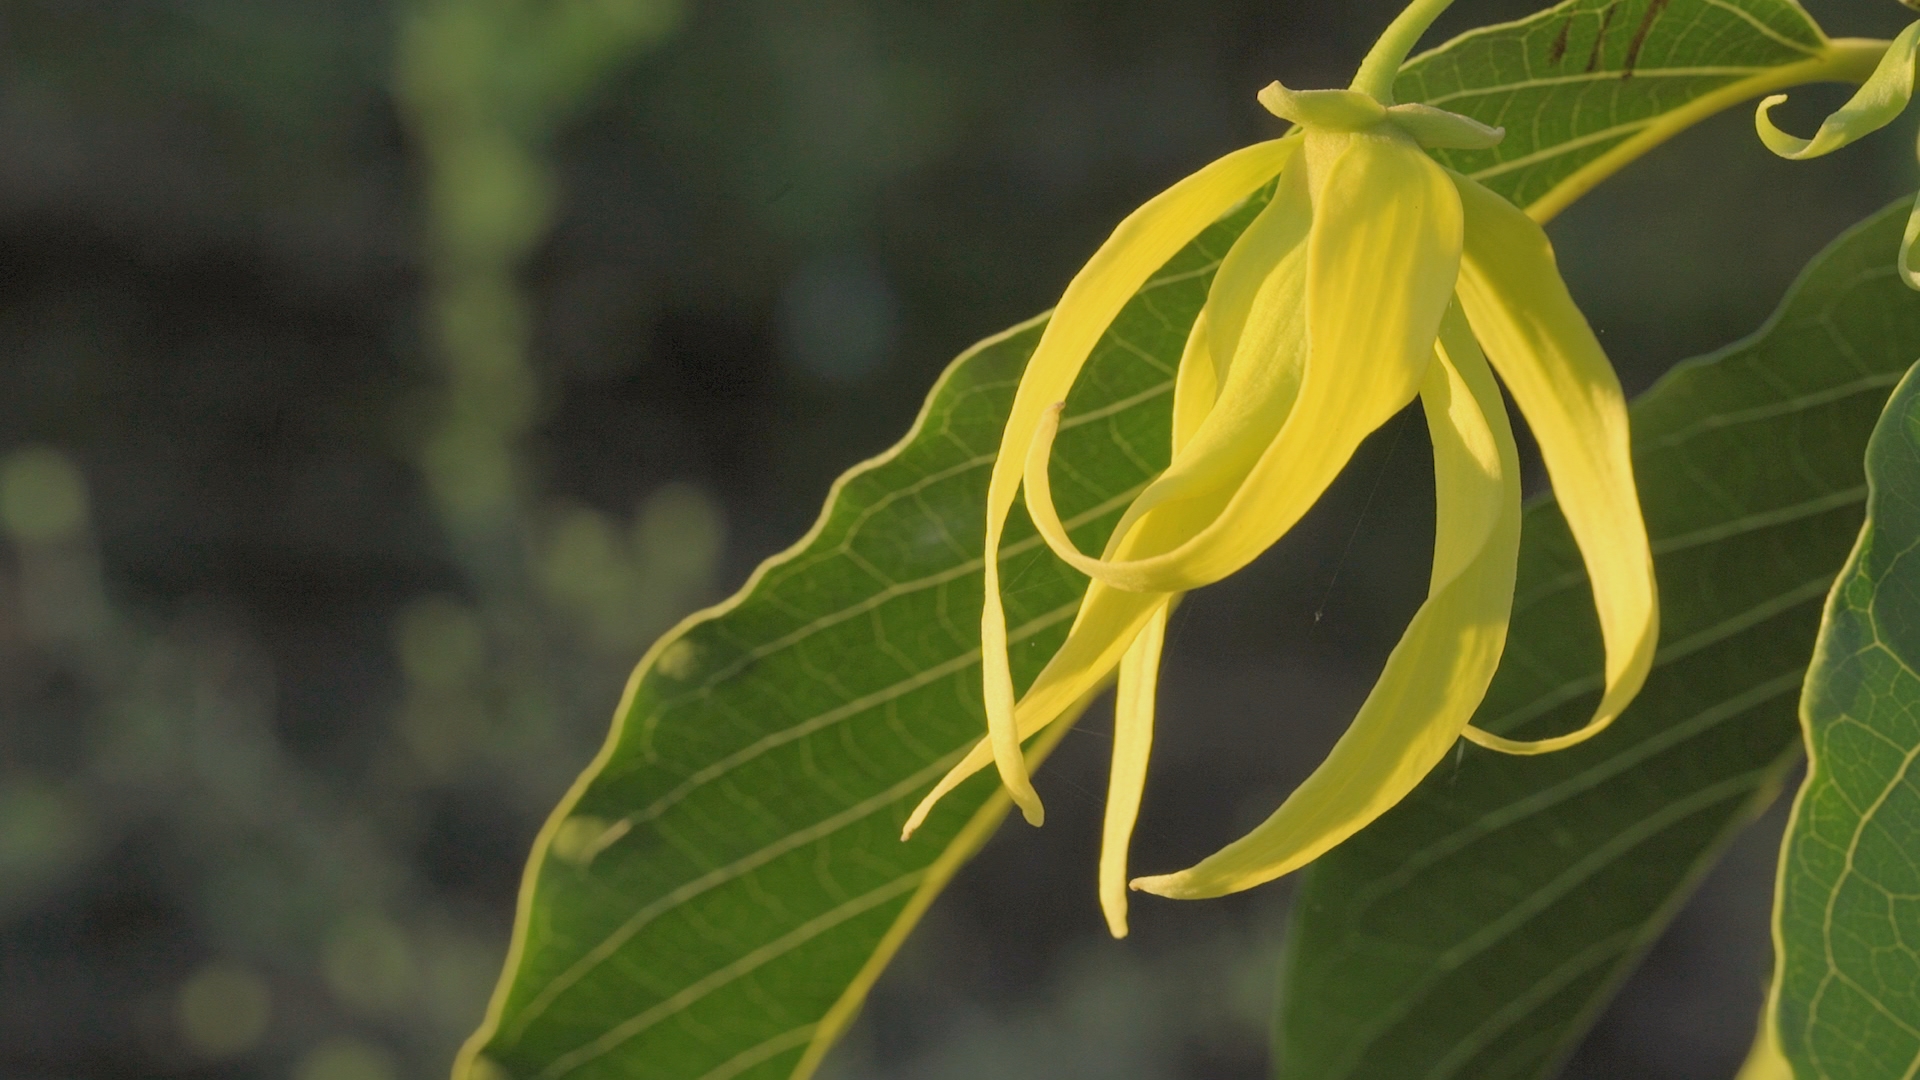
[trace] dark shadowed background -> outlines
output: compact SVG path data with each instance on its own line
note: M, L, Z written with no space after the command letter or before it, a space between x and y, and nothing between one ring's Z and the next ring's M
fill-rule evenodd
M803 532L835 474L898 438L942 365L970 342L1046 307L1120 216L1179 176L1277 126L1252 98L1260 85L1340 86L1393 9L1383 1L1116 0L1098 4L861 0L0 0L0 1078L147 1077L438 1077L482 1008L504 952L521 861L541 820L599 743L625 673L651 639ZM1260 1078L1287 882L1218 902L1137 901L1131 940L1107 940L1092 893L1107 723L1097 708L1039 778L1053 812L1042 832L1011 822L931 912L828 1070L837 1078ZM1248 573L1190 598L1171 631L1156 766L1133 862L1145 873L1183 866L1262 818L1331 744L1424 591L1432 518L1425 431L1405 415L1369 442L1321 509ZM1641 163L1553 225L1566 274L1631 389L1758 326L1801 264L1838 231L1915 183L1909 126L1810 166L1770 159L1739 109ZM1744 1051L1767 965L1765 921L1777 820L1769 819L1707 884L1575 1057L1574 1077L1726 1078ZM1832 33L1890 35L1905 15L1891 0L1810 2ZM1527 13L1529 0L1461 0L1440 33ZM1834 96L1795 102L1802 127Z

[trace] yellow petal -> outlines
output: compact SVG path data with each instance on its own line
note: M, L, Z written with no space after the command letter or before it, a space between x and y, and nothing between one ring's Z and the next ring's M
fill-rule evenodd
M1157 610L1171 599L1168 595L1119 590L1091 581L1067 637L1014 708L1016 738L1023 741L1056 720L1115 671L1124 653ZM1122 557L1164 550L1197 529L1194 521L1215 518L1229 495L1223 492L1167 507L1148 515L1115 549ZM914 811L903 830L903 839L916 830L936 803L959 784L989 764L996 763L991 740L983 739L944 777Z
M1249 888L1301 867L1368 824L1406 795L1448 753L1478 705L1498 665L1510 614L1520 529L1518 461L1499 391L1456 308L1441 333L1440 362L1432 365L1420 392L1434 442L1437 522L1433 575L1429 596L1410 624L1356 718L1323 763L1273 815L1247 835L1184 872L1135 880L1133 888L1176 898L1216 896Z
M1177 380L1172 463L1129 507L1112 532L1103 559L1113 558L1115 548L1147 512L1167 502L1190 498L1242 481L1290 410L1304 362L1305 327L1303 306L1305 243L1312 217L1303 169L1285 170L1277 193L1225 256L1189 340ZM1052 499L1045 467L1058 426L1044 417L1027 458L1027 497L1051 508ZM1227 363L1236 352L1255 361L1236 368Z
M1219 580L1251 561L1287 531L1319 497L1363 439L1407 403L1422 383L1439 323L1458 274L1462 223L1459 199L1447 174L1402 136L1349 135L1350 145L1329 166L1309 237L1305 294L1309 351L1296 401L1277 437L1270 443L1222 513L1189 539L1165 553L1132 560L1094 560L1075 550L1044 492L1033 489L1030 469L1028 506L1037 526L1057 555L1089 576L1126 590L1175 593Z
M1296 159L1280 176L1273 198L1228 250L1209 289L1205 309L1209 314L1210 348L1218 366L1218 377L1223 384L1229 375L1231 363L1240 350L1240 338L1251 322L1257 334L1268 317L1253 313L1263 293L1272 292L1271 279L1289 255L1304 256L1304 245L1312 223L1312 207L1305 170ZM1298 294L1288 298L1293 309L1299 306Z
M1043 411L1065 397L1090 352L1118 312L1147 279L1204 228L1278 172L1296 149L1297 141L1282 139L1256 144L1224 156L1155 197L1126 218L1067 287L1027 365L1013 403L989 485L985 545L985 596L982 615L983 688L990 740L1003 781L1030 824L1040 824L1045 813L1028 777L1013 717L1014 693L1009 663L1005 613L1000 593L998 550L1005 522L1019 488L1023 460Z
M1152 741L1158 668L1170 605L1162 604L1129 648L1120 665L1114 720L1113 748L1098 875L1099 899L1112 936L1119 939L1127 936L1127 861L1129 845L1142 798Z
M1579 731L1539 741L1517 741L1470 728L1465 735L1480 745L1510 753L1540 753L1573 745L1601 731L1629 704L1648 674L1657 641L1658 617L1653 564L1633 478L1626 407L1617 377L1559 275L1548 240L1539 226L1496 194L1456 174L1468 223L1459 294L1471 327L1533 430L1567 524L1581 551L1592 585L1605 647L1605 693L1591 721Z
M1188 438L1179 439L1170 465L1128 508L1113 534L1122 537L1144 514L1165 503L1240 484L1285 423L1297 397L1306 357L1307 332L1304 303L1307 244L1313 214L1304 169L1295 167L1284 172L1274 199L1223 262L1207 304L1210 333L1208 345L1222 379L1214 406ZM1034 484L1036 465L1030 453L1027 482Z
M1218 372L1209 347L1211 333L1208 311L1203 307L1192 327L1176 374L1172 423L1172 448L1175 455L1203 422L1213 407L1218 393ZM1121 537L1117 529L1109 545L1116 546Z
M1786 94L1774 94L1763 99L1756 112L1755 121L1758 137L1776 154L1796 161L1827 154L1887 125L1904 110L1914 90L1916 54L1920 49L1920 23L1913 24L1896 37L1872 73L1846 104L1826 119L1811 140L1788 135L1772 123L1769 112L1786 99Z
M1024 741L1058 718L1112 674L1126 650L1158 608L1167 603L1166 595L1126 592L1092 582L1067 637L1014 709L1014 729L1018 740ZM903 839L911 836L941 799L966 779L997 760L991 738L980 740L916 807L903 829ZM1152 533L1155 522L1151 515L1135 533L1136 538Z

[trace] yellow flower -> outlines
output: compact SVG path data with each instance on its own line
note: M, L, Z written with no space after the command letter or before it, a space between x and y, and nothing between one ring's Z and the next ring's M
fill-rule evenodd
M1916 75L1916 62L1920 57L1920 23L1914 23L1894 39L1867 80L1842 107L1824 121L1812 139L1801 139L1783 131L1771 122L1771 110L1788 98L1785 94L1770 95L1760 102L1755 117L1757 133L1765 145L1777 155L1792 160L1805 160L1829 153L1885 126L1902 113L1912 97ZM1908 287L1920 290L1920 267L1914 260L1916 241L1920 241L1920 201L1916 201L1904 234L1896 265Z
M1299 130L1226 155L1129 215L1067 288L1029 363L1015 397L988 492L982 647L988 736L935 788L907 823L910 833L948 790L991 762L1030 823L1043 819L1020 744L1118 672L1114 751L1099 876L1100 898L1113 934L1126 934L1126 854L1148 766L1157 670L1168 612L1183 591L1220 580L1253 560L1301 519L1367 436L1419 396L1435 445L1437 519L1430 591L1359 713L1324 763L1260 827L1184 872L1134 880L1131 887L1171 897L1215 896L1247 888L1297 869L1357 831L1407 794L1460 737L1515 754L1571 746L1604 728L1636 694L1652 661L1657 621L1652 564L1631 473L1625 403L1610 365L1562 282L1543 230L1499 196L1436 163L1422 147L1492 146L1502 132L1424 105L1392 105L1386 91L1405 46L1384 65L1370 57L1353 89L1296 93L1272 84L1259 101ZM1187 342L1176 378L1170 466L1131 503L1099 558L1077 551L1053 507L1047 466L1064 399L1097 339L1147 278L1211 222L1271 181L1275 194L1224 257ZM1515 446L1494 370L1529 420L1592 580L1606 649L1604 696L1582 730L1537 742L1510 741L1467 725L1499 664L1512 603L1521 498ZM1031 516L1054 553L1093 579L1065 642L1018 701L1010 675L997 555L1004 524L1021 487Z

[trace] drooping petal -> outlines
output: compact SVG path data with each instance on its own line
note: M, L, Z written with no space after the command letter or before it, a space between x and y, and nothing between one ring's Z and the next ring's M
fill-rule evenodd
M1168 600L1165 595L1118 591L1095 582L1091 583L1065 641L1012 710L1013 732L1022 743L1105 683L1154 612ZM991 736L978 742L923 799L910 816L902 831L903 840L917 830L937 803L961 783L985 767L998 764Z
M1040 824L1045 814L1028 776L1013 718L1014 692L1009 662L1005 612L1000 593L998 550L1005 523L1019 487L1024 456L1044 409L1065 397L1092 348L1127 301L1153 273L1210 223L1281 170L1296 148L1296 141L1283 139L1260 143L1226 155L1181 181L1128 216L1065 290L1028 364L1018 388L989 485L985 545L985 596L982 615L982 660L985 707L995 759L1008 790L1030 823Z
M1113 747L1098 874L1099 899L1112 936L1127 937L1127 856L1143 793L1153 735L1157 675L1170 604L1162 604L1125 654L1120 667L1114 714Z
M1204 421L1216 402L1219 388L1218 368L1213 359L1209 345L1211 337L1210 316L1204 305L1190 331L1175 378L1172 429L1172 444L1176 451L1185 443ZM1119 536L1117 531L1110 545L1117 543Z
M1228 250L1210 287L1204 308L1209 318L1209 346L1216 363L1218 381L1224 385L1240 347L1241 336L1251 325L1253 334L1268 332L1264 325L1271 315L1261 303L1261 296L1272 292L1274 274L1290 256L1302 257L1312 221L1312 206L1305 170L1295 158L1281 174L1273 198ZM1296 310L1300 304L1297 290L1285 298Z
M1605 647L1605 691L1591 721L1579 731L1538 741L1517 741L1470 728L1466 736L1483 746L1511 753L1542 753L1572 745L1602 731L1633 699L1650 669L1659 630L1653 563L1633 477L1626 406L1616 375L1559 275L1547 237L1538 225L1497 195L1466 178L1455 175L1468 221L1459 298L1472 328L1536 436L1554 490L1591 580Z
M1242 238L1224 261L1208 300L1209 346L1222 379L1214 406L1188 439L1179 439L1169 467L1128 507L1115 531L1122 536L1140 517L1161 504L1240 484L1283 426L1296 400L1306 358L1305 276L1312 211L1304 168L1295 167L1284 172L1274 199L1258 221L1260 235ZM1028 482L1033 483L1034 458L1030 454Z
M1518 512L1520 483L1517 449L1504 403L1486 358L1458 302L1448 308L1439 336L1436 368L1445 369L1444 384L1438 371L1429 372L1422 403L1434 441L1436 500L1436 525L1429 593L1469 573L1480 560L1491 558L1497 570L1499 552L1489 548L1508 514Z
M1788 135L1772 123L1769 112L1787 99L1785 94L1774 94L1763 99L1756 110L1755 123L1759 137L1774 154L1793 160L1802 160L1830 153L1890 123L1903 111L1913 94L1916 70L1916 53L1920 51L1920 23L1913 24L1896 37L1872 73L1847 103L1825 120L1811 140Z
M1014 732L1022 743L1096 689L1114 672L1126 651L1169 595L1122 590L1092 581L1065 640L1014 707ZM1228 495L1218 493L1164 507L1148 515L1117 547L1119 556L1160 550L1195 531L1195 521L1216 518ZM976 744L915 808L902 832L909 838L938 801L974 773L997 761L990 736Z
M1015 707L1016 735L1023 742L1068 711L1078 700L1096 691L1151 616L1157 602L1168 598L1119 591L1092 581L1066 639ZM1203 309L1191 330L1176 377L1171 441L1176 452L1207 415L1214 395L1214 365L1208 354L1207 314ZM939 801L956 786L994 761L991 741L982 738L917 806L903 829L903 839L909 838ZM1192 531L1192 525L1163 516L1124 536L1117 532L1109 540L1107 554L1154 549ZM1218 505L1198 507L1202 515L1218 513Z
M1350 145L1332 160L1318 197L1308 248L1305 294L1309 349L1300 388L1288 418L1220 515L1184 543L1162 554L1127 560L1092 559L1075 550L1050 502L1029 489L1028 507L1041 534L1064 561L1099 581L1137 592L1179 592L1216 581L1245 565L1277 540L1311 507L1364 438L1410 401L1421 384L1439 324L1459 272L1462 220L1458 195L1446 173L1403 137L1368 134L1349 136Z
M1185 872L1134 880L1133 888L1175 898L1200 898L1243 890L1297 869L1359 830L1404 797L1448 753L1477 707L1498 665L1510 614L1520 529L1518 460L1499 391L1458 311L1450 313L1441 335L1440 361L1428 370L1421 394L1434 444L1437 521L1433 575L1429 596L1409 626L1355 720L1320 767L1261 826Z

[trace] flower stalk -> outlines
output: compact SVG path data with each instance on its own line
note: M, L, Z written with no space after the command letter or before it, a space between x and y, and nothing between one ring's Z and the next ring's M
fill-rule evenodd
M1454 0L1414 0L1389 25L1363 59L1350 86L1351 90L1368 95L1386 107L1394 104L1393 83L1411 51L1435 20L1452 4Z

